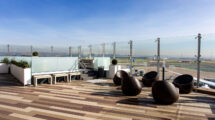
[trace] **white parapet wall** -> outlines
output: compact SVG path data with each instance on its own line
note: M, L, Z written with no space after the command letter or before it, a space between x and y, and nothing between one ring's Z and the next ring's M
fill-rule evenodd
M112 78L110 79L114 78L114 74L115 75L117 71L121 70L121 66L119 65L110 65L109 68L109 78Z
M22 85L27 85L31 84L31 68L25 68L25 69L21 67L19 67L13 64L12 63L10 67L11 73L12 75L22 83L24 84Z
M0 63L0 73L8 73L9 68L8 65L9 64L4 63Z

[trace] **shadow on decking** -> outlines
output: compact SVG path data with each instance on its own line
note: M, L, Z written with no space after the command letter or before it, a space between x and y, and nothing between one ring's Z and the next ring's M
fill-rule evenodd
M182 96L180 97L189 98L188 100L180 100L180 99L179 97L178 103L202 103L211 104L215 104L215 98L210 97L206 96Z
M215 98L210 97L206 96L183 96L183 97L191 99L189 100L179 100L178 103L202 103L209 104L211 109L212 113L215 114Z
M152 107L156 108L156 104L157 105L154 101L153 98L127 98L129 99L125 99L117 101L117 103L124 104L133 105L144 106L148 107Z
M0 74L0 87L9 86L23 86L18 80L11 75L9 74Z
M106 96L117 97L124 96L121 91L106 91L108 92L105 91L103 92L99 92L91 93L91 95L102 96Z
M179 100L175 103L202 103L209 104L211 109L214 114L215 112L215 105L214 107L215 102L215 98L206 96L181 96L181 98L179 98ZM164 105L166 104L161 104L154 102L152 95L152 94L147 95L151 97L149 98L142 98L144 97L136 98L131 98L118 101L116 102L119 103L125 104L136 105L150 106L157 105ZM184 98L190 98L188 99L182 99ZM172 105L174 105L173 103Z
M95 85L106 86L112 86L110 87L115 86L117 86L113 83L94 83Z

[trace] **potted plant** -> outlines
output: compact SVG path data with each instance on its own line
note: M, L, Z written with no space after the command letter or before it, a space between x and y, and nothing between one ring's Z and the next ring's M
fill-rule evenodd
M115 59L112 60L112 65L117 65L118 61Z
M40 54L36 51L35 51L31 54L34 56L38 56Z
M5 58L1 61L0 66L0 73L8 73L9 71L9 59L7 58Z
M24 84L22 85L26 85L31 84L31 69L29 64L25 61L21 61L17 62L16 60L11 60L11 68L10 68L11 70L11 74L21 82Z
M116 64L119 62L115 59L114 60L113 58L112 63L109 67L109 78L114 78L115 75L117 71L121 70L121 66Z

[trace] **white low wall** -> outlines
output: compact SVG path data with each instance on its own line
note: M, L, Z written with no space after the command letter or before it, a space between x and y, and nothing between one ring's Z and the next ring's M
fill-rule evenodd
M0 63L0 73L8 73L9 68L8 65L9 64L4 63Z
M22 85L27 85L31 84L31 68L24 68L26 69L17 66L13 64L12 63L10 67L11 73L12 75L21 82L24 84Z

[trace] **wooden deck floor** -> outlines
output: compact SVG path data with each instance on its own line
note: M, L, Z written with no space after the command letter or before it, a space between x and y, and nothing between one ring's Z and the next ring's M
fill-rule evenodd
M151 96L151 88L143 88L141 94L133 97L123 96L121 92L120 87L117 87L112 84L112 80L101 81L97 83L93 83L85 81L72 81L72 83L59 83L55 85L40 85L37 87L28 87L18 86L18 82L14 82L14 78L9 75L0 75L0 120L6 120L10 119L15 120L21 120L25 119L34 120L59 120L84 119L88 120L93 119L118 120L124 120L152 119L162 119L166 120L173 119L188 119L192 120L203 119L215 119L215 96L205 95L207 94L194 93L187 95L181 95L180 100L176 103L172 105L161 105L155 104Z

